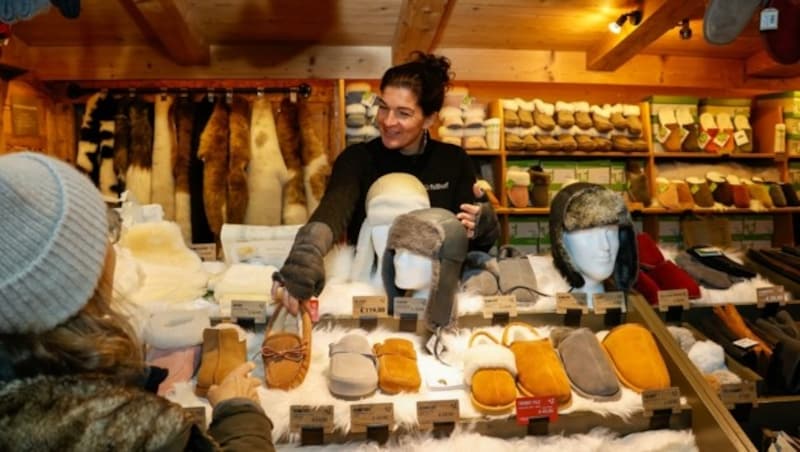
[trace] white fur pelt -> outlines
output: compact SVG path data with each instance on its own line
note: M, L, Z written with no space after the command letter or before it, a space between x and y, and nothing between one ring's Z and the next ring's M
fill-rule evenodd
M99 144L100 159L99 180L99 189L104 196L110 198L117 198L118 194L115 191L118 181L114 165L115 120L100 120L100 136L101 140Z
M516 452L561 452L570 451L593 452L691 452L698 451L694 436L691 431L657 430L632 434L621 437L616 433L600 428L595 428L588 433L565 436L557 435L542 437L532 437L504 439L486 436L464 428L457 428L449 437L438 439L429 434L408 435L382 446L371 442L365 442L302 447L295 444L281 446L280 450L310 452L322 451L337 452L376 452L380 451L399 452L442 452L465 451Z
M155 100L154 135L153 146L152 169L151 202L162 205L165 221L175 221L175 183L173 171L173 155L176 145L176 139L174 117L169 113L175 99L174 96L158 95Z
M251 159L247 171L247 181L249 193L249 201L245 215L244 223L254 225L281 225L283 186L288 180L288 171L279 146L271 102L265 97L258 97L253 103L251 121Z
M298 108L298 118L300 129L302 145L302 150L301 154L303 167L303 179L305 190L307 207L309 215L313 214L323 195L331 172L331 168L327 153L315 127L314 115L307 102L300 102Z

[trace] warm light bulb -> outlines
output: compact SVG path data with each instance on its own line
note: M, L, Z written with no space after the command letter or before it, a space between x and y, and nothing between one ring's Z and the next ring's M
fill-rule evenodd
M615 34L619 34L621 31L621 26L615 21L613 21L608 24L608 27L609 31Z

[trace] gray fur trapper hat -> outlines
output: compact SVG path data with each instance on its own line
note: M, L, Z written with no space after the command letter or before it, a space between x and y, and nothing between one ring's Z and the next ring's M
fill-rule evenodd
M383 256L382 275L383 284L387 294L390 313L393 313L394 298L403 295L403 290L395 285L394 257L396 250L403 249L433 259L430 290L425 313L427 323L430 328L449 327L454 323L457 311L456 295L460 282L461 271L468 249L468 240L465 228L452 212L441 208L429 208L417 210L398 216L393 222L389 231L386 248Z
M549 223L549 230L552 246L551 250L555 266L573 288L579 288L585 285L585 280L574 264L566 248L563 238L563 233L600 226L619 225L619 248L616 258L613 273L614 282L617 290L628 291L635 282L638 272L638 257L633 223L622 196L603 186L591 183L578 182L566 186L556 194L551 204Z

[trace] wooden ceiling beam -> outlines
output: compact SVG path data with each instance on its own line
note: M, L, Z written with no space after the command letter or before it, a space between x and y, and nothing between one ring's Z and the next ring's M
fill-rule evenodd
M621 32L616 34L609 32L604 40L586 53L586 69L596 71L613 71L620 67L677 24L682 19L696 15L698 8L703 8L705 3L694 0L645 0L641 5L642 18L638 27L626 22Z
M435 47L447 22L451 11L456 0L403 0L392 43L392 64L398 64L406 60L411 52L418 50L425 52L431 52Z
M747 77L764 78L788 78L800 76L800 63L785 65L779 63L772 59L764 49L749 57L746 61L745 66L745 74Z
M32 64L28 45L21 39L13 34L8 43L4 46L0 46L0 78L7 80L14 78L26 72L31 68Z
M162 46L171 59L181 66L202 65L208 65L210 61L210 47L201 34L191 24L188 17L188 10L185 0L120 0L120 2L147 37L156 39Z

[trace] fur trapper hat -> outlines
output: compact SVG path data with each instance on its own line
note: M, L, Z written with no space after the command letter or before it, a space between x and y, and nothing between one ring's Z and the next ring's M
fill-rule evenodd
M402 295L402 290L395 285L395 273L394 262L395 250L404 249L432 259L432 269L430 291L425 314L428 327L434 330L439 327L451 327L455 320L457 311L456 295L459 285L462 266L468 250L468 240L465 228L452 212L439 208L419 209L399 216L393 222L389 232L386 249L383 256L382 276L389 302L389 309L393 312L394 298Z
M373 266L375 262L376 250L372 240L372 228L382 225L390 226L397 216L419 209L430 208L430 202L428 194L424 186L419 179L409 173L389 173L377 179L370 187L367 193L365 203L366 217L362 224L358 238L353 266L351 270L351 281L370 282Z
M566 186L556 194L551 205L549 224L549 231L552 244L552 254L555 266L573 288L580 288L585 284L585 280L574 264L566 248L563 238L563 233L600 226L619 225L619 250L616 258L613 276L617 290L628 291L635 282L638 271L638 261L634 226L622 196L600 185L583 182L578 182Z

